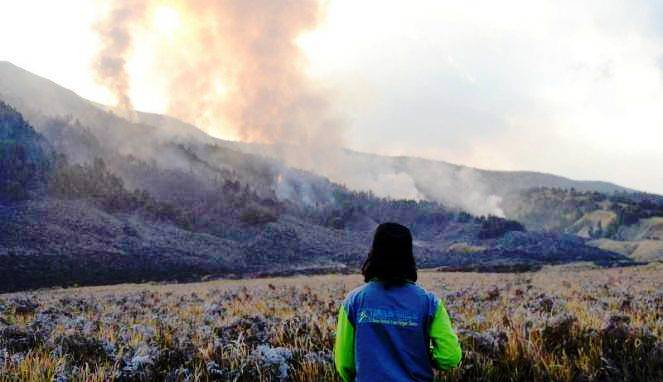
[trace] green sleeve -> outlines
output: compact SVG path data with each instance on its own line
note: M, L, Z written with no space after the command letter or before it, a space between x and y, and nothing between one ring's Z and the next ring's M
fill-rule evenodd
M354 381L355 371L354 348L354 341L355 337L354 332L354 328L348 318L347 312L344 306L341 306L339 313L336 334L334 352L336 369L344 382Z
M429 334L432 344L431 355L435 366L441 370L446 370L457 367L461 361L462 353L458 339L451 325L451 322L447 312L441 300L437 306L435 314L429 330Z

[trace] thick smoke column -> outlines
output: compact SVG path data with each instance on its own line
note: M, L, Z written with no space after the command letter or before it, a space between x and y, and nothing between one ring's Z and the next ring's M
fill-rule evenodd
M329 95L306 75L306 58L297 43L297 38L306 32L316 28L324 13L324 7L319 1L309 0L179 0L146 0L136 8L136 3L123 0L116 0L114 9L99 29L105 45L95 66L99 77L118 97L121 107L131 107L131 102L127 96L128 78L125 65L131 50L134 34L150 29L156 10L167 8L179 18L178 27L169 38L152 46L158 66L153 69L160 79L166 84L169 114L192 123L213 134L231 136L247 141L303 146L307 148L340 144L340 125L332 114Z
M316 27L321 19L323 9L319 2L308 0L294 0L278 1L268 0L212 1L195 0L181 3L180 9L191 19L189 35L184 37L187 51L171 52L172 67L167 70L172 74L170 113L203 126L217 126L222 129L231 129L241 140L304 145L314 144L323 133L334 141L337 137L336 126L331 126L328 96L305 75L306 60L295 41L301 34Z
M119 111L125 114L131 113L133 108L129 94L129 78L126 67L127 57L131 52L133 39L132 26L141 19L144 12L144 5L142 1L116 0L113 8L106 19L97 25L97 30L101 39L102 47L93 64L93 70L98 81L109 89L116 98L116 106Z

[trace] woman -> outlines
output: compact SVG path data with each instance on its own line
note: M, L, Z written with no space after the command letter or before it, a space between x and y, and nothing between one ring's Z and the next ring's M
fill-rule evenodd
M385 223L378 226L373 241L371 250L362 268L362 272L366 284L354 290L347 296L340 309L336 336L335 351L336 368L343 381L433 381L433 367L444 370L457 367L461 359L461 349L444 305L435 295L416 284L417 274L412 245L412 236L408 228L396 223Z

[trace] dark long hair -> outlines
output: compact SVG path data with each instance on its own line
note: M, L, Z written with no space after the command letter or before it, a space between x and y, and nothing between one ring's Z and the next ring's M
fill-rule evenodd
M416 265L413 253L412 235L409 229L402 225L390 222L381 224L376 229L371 249L362 267L362 272L365 282L377 279L387 284L401 284L408 281L416 282L417 278L417 272Z

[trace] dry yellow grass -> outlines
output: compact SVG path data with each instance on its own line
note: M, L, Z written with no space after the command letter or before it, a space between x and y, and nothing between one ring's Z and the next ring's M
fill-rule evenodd
M0 324L0 381L28 380L37 381L65 378L72 380L227 380L259 381L278 380L336 380L331 354L338 306L348 292L363 283L359 276L321 276L241 280L221 280L202 283L161 285L140 284L49 290L0 296L0 316L6 324ZM663 378L663 265L635 268L587 270L570 267L550 267L537 273L501 274L420 272L420 283L437 294L445 301L463 344L465 360L458 370L437 375L439 380L590 380Z

